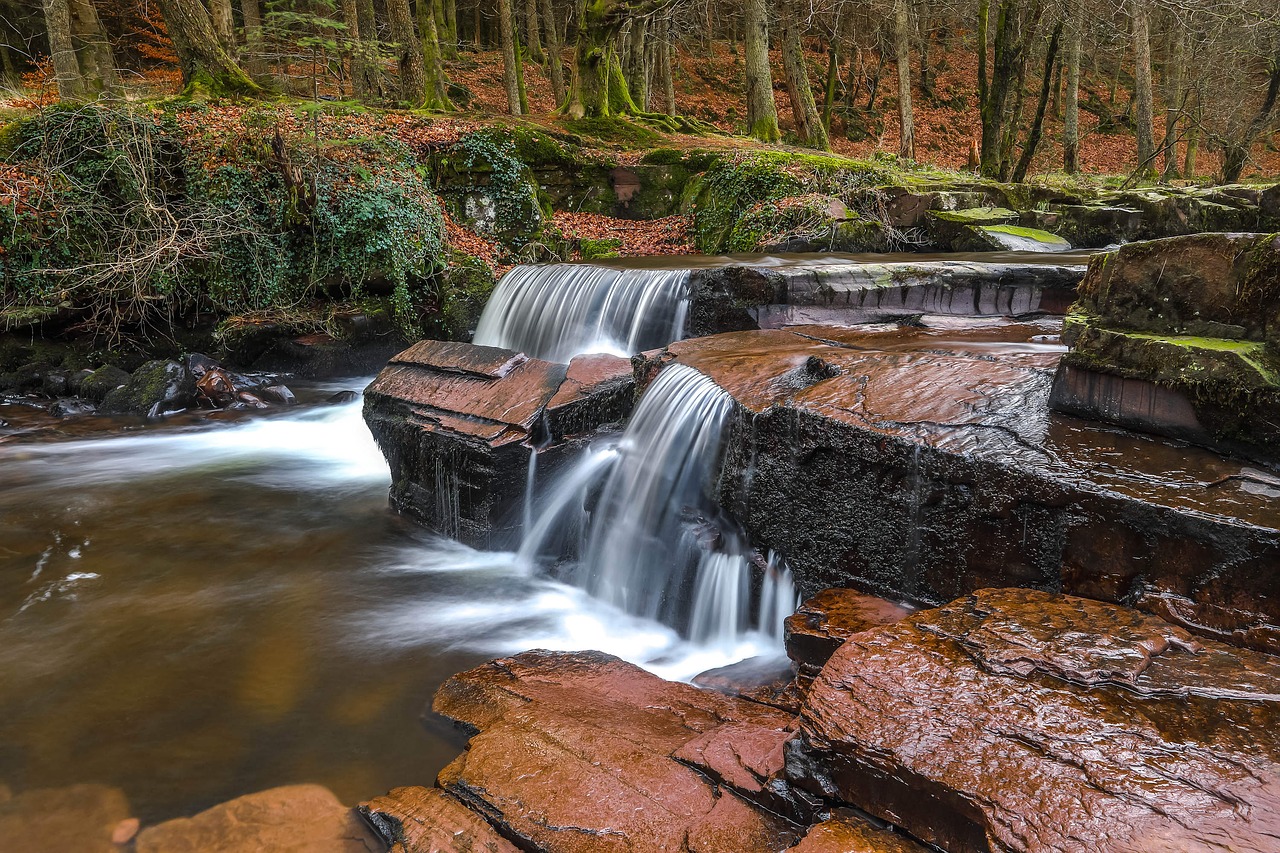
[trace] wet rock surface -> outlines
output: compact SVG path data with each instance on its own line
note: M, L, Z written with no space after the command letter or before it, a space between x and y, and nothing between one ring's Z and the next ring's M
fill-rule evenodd
M406 787L396 789L360 805L358 811L394 853L427 853L457 851L472 853L517 853L517 848L501 836L484 819L438 788Z
M774 798L770 782L782 770L782 744L791 734L792 715L754 703L665 681L603 653L532 652L502 659L454 677L438 691L433 708L475 733L466 752L440 774L439 785L450 795L481 815L521 849L546 851L650 850L764 852L789 847L801 836L798 826L757 806L743 797Z
M379 853L387 847L369 831L353 809L343 806L328 789L317 785L293 785L247 795L216 806L191 818L179 818L143 830L136 842L137 853L256 853L261 850L282 853Z
M1280 283L1280 237L1242 234L1204 234L1128 246L1094 261L1081 288L1081 299L1063 337L1073 347L1057 377L1050 405L1059 411L1182 439L1275 464L1280 462Z
M846 809L836 809L831 817L812 827L799 844L792 848L793 853L925 853L927 848L902 835L880 827Z
M365 393L365 419L389 463L392 475L391 501L399 511L408 513L435 531L481 547L502 543L520 522L515 503L524 496L532 448L621 420L629 413L633 397L630 362L611 356L579 356L568 365L533 359L514 351L461 343L423 341L394 357ZM564 460L559 446L539 451L539 466L547 474Z
M817 672L848 637L863 631L897 622L909 615L915 608L849 589L826 589L806 601L784 623L784 638L788 656L799 665Z
M1027 590L985 590L941 608L854 636L831 658L814 685L802 712L801 736L788 746L787 773L794 782L824 796L852 804L946 850L1013 851L1102 850L1273 850L1280 841L1280 747L1276 724L1280 719L1280 661L1199 639L1161 620L1113 605Z
M925 319L926 327L811 327L729 334L673 344L648 362L650 372L673 360L701 369L738 402L738 417L728 439L720 501L748 528L757 544L784 552L804 595L841 585L921 604L938 604L987 585L1053 589L1136 606L1223 641L1280 651L1280 597L1268 579L1280 559L1280 491L1246 465L1210 453L1050 414L1046 401L1061 351L1053 324L994 325Z

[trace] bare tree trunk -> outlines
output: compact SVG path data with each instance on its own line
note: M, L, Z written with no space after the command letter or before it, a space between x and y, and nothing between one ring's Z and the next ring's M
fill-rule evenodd
M1173 25L1176 31L1170 35L1168 55L1166 60L1164 77L1165 91L1165 130L1161 146L1163 158L1162 180L1168 181L1178 177L1179 162L1177 149L1178 141L1178 129L1182 119L1184 79L1183 59L1185 39L1185 33L1176 21Z
M43 6L51 56L54 68L57 86L60 99L67 102L80 100L84 94L84 85L72 40L70 14L67 0L44 0Z
M554 98L558 106L562 104L566 93L566 85L562 60L563 46L560 36L559 27L552 0L541 0L541 17L545 34L547 66Z
M764 142L777 142L780 136L769 57L768 11L765 0L744 0L744 48L747 112L747 131L749 135Z
M214 31L210 15L200 0L157 0L178 56L184 83L188 89L203 88L215 95L230 94L256 94L261 91L224 48Z
M544 60L540 36L538 0L525 0L526 41L527 55L531 62L541 64Z
M1155 175L1154 113L1148 11L1143 0L1136 0L1132 13L1132 33L1135 67L1134 118L1137 143L1138 173L1145 178Z
M660 23L657 48L658 52L658 76L663 95L664 112L668 115L673 117L677 115L676 101L673 70L673 55L675 50L671 34L671 20L669 14L663 16Z
M895 19L894 38L898 80L898 107L901 131L900 135L899 156L904 159L915 159L914 121L913 116L910 56L910 11L907 5L907 0L895 0Z
M830 137L832 117L839 80L839 66L840 60L839 53L836 43L832 41L828 48L828 65L824 93L822 116L823 127Z
M1050 98L1054 75L1054 70L1064 25L1060 19L1054 30L1046 54L1042 87L1035 117L1022 153L1012 175L1012 179L1016 184L1024 181L1029 171L1042 136L1044 120Z
M393 42L399 77L399 98L411 107L421 106L427 101L427 85L425 63L421 44L418 38L408 0L387 0L386 9L389 33Z
M241 8L243 19L245 43L244 66L250 76L259 77L266 73L263 50L262 13L260 0L241 0ZM356 31L352 30L352 39L357 38Z
M1188 105L1188 128L1182 173L1186 179L1194 178L1196 173L1200 134L1200 113L1198 92L1192 92L1191 101Z
M377 38L376 21L373 0L344 0L344 14L355 13L347 21L350 30L349 34L353 41L353 88L358 99L373 102L380 101L386 96L383 89L380 57L381 52Z
M513 14L511 0L497 0L497 10L501 47L503 55L503 80L508 102L508 110L511 115L519 116L523 114L520 92L518 64L519 60L513 23Z
M1076 1L1071 13L1067 62L1063 136L1063 168L1069 175L1079 172L1079 92L1082 46L1082 24L1079 0Z
M830 145L817 108L806 66L801 33L801 14L797 1L789 0L784 8L782 47L784 76L799 136L808 146L829 151Z
M231 0L209 0L209 7L214 31L220 43L229 54L234 55L236 51L236 47Z
M446 111L454 108L448 96L448 81L442 64L435 5L431 0L418 0L418 24L425 81L425 98L422 105L425 109Z

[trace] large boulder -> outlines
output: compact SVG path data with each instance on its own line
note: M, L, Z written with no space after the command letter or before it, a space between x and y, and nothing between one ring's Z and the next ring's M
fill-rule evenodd
M612 356L580 356L567 365L533 359L514 351L461 343L423 341L394 357L365 392L365 420L389 463L392 477L391 504L436 532L482 547L508 544L521 520L516 506L524 496L533 452L539 453L539 472L549 474L566 458L564 441L602 426L615 425L629 413L633 395L630 363Z
M1280 835L1280 659L1194 638L1166 622L1122 607L1072 597L1024 590L988 590L850 638L825 665L802 710L800 736L788 744L787 777L825 798L851 804L942 850L1044 852L1068 850L1147 851L1271 851Z
M603 653L528 652L513 658L501 659L451 678L437 693L433 708L473 733L468 750L440 773L439 783L447 794L480 815L521 849L563 853L615 850L762 853L790 847L800 836L800 826L751 801L786 801L782 745L791 735L792 716L777 709L665 681Z
M649 373L675 360L709 375L736 400L720 483L721 505L745 526L758 546L785 553L803 594L811 596L828 587L855 587L897 600L936 605L985 586L1018 586L1059 590L1132 605L1229 642L1280 652L1280 593L1271 581L1280 551L1280 479L1215 454L1050 415L1047 400L1062 349L1050 323L959 328L950 320L942 327L803 327L735 333L679 342L650 357Z
M1060 411L1184 439L1274 462L1280 460L1280 236L1206 234L1129 245L1092 261L1064 339L1074 348L1058 374L1051 405Z

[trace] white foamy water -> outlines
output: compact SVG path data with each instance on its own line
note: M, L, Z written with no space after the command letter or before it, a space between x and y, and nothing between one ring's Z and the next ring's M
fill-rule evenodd
M602 352L625 356L665 345L682 337L688 308L689 270L616 269L583 264L522 265L505 274L486 306L473 339L476 344L506 348L548 361L565 362L577 354Z
M618 444L591 451L563 477L543 501L518 555L522 566L548 566L569 559L568 579L595 598L624 613L672 626L693 643L730 657L746 644L760 652L777 651L782 636L778 612L794 605L795 593L786 567L777 562L763 569L757 604L752 605L753 555L739 526L721 513L713 493L719 472L721 439L733 406L730 396L697 370L679 364L666 367L647 390Z

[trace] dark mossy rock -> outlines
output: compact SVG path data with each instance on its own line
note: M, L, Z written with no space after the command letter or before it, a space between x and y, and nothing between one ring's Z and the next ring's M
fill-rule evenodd
M1056 376L1050 405L1058 411L1178 438L1271 463L1280 462L1280 235L1206 234L1133 244L1093 260L1080 290L1080 299L1063 337L1073 349Z
M117 366L111 365L106 365L94 371L81 381L80 394L86 398L97 403L102 403L110 393L128 384L130 380L130 374Z
M447 267L436 279L440 296L438 312L426 323L427 331L442 340L469 340L475 329L486 304L497 283L497 277L492 267L483 259L460 252L453 252Z
M448 150L435 156L432 163L439 195L453 215L466 222L478 232L520 246L537 239L551 214L551 200L541 189L537 178L527 162L521 159L516 140L498 131L481 131L464 137Z
M194 404L196 395L195 378L186 366L177 362L157 360L145 364L134 372L125 385L108 393L101 404L100 411L109 414L137 414L155 417L188 408Z
M1203 234L1126 245L1116 252L1094 258L1081 285L1077 311L1096 318L1109 327L1166 334L1230 338L1280 343L1280 237L1251 234Z
M1051 204L1046 210L1030 211L1023 215L1024 223L1059 234L1075 246L1087 248L1101 248L1136 239L1143 229L1143 213L1139 210L1121 206L1090 203Z
M906 229L923 228L928 225L927 215L934 211L951 211L980 208L1005 207L1010 203L996 187L984 187L968 189L955 189L943 187L889 186L878 188L867 194L867 202L883 206L885 224L892 227Z

